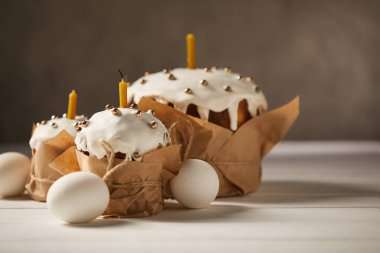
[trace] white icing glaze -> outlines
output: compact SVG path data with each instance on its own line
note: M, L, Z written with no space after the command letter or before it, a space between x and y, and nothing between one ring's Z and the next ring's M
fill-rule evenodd
M44 125L40 124L36 127L31 138L29 142L31 148L37 150L38 150L42 143L54 137L64 130L68 132L71 136L75 137L76 133L75 125L76 121L77 120L73 120L64 117L60 118L57 118L49 120ZM56 124L56 127L51 126L52 122Z
M84 115L79 115L75 116L75 118L76 121L81 121L88 120L88 117Z
M267 110L267 103L264 94L260 91L256 91L257 85L251 80L246 78L238 79L239 75L235 73L231 73L222 69L213 69L208 72L202 69L196 69L178 68L170 71L176 79L170 80L167 73L161 72L148 75L141 78L128 87L128 101L138 103L143 96L153 98L157 101L165 104L172 103L177 110L186 113L188 106L191 104L197 105L200 118L208 120L209 111L221 112L227 109L229 113L231 121L230 129L237 130L237 121L238 105L240 101L246 100L248 104L248 111L252 117L257 115L257 110L260 106ZM191 95L185 92L185 88L190 88L192 92ZM200 80L206 80L208 85L202 85ZM224 90L228 85L231 89L231 91ZM140 83L141 79L145 79L145 83Z
M162 122L149 113L141 112L141 117L136 115L137 110L126 108L118 108L120 112L120 115L113 115L110 109L96 113L88 120L88 127L82 127L82 129L75 138L75 143L78 150L83 151L87 151L90 155L95 156L100 159L106 156L106 152L99 141L103 140L110 144L115 153L120 152L126 155L128 159L134 158L135 160L139 160L139 158L132 155L135 151L142 155L150 151L157 149L159 145L166 146L170 141L168 133L166 128ZM148 124L152 122L157 122L157 128L151 128Z

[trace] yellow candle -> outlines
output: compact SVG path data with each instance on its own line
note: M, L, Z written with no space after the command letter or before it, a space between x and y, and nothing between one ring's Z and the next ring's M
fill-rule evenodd
M192 34L188 34L187 37L187 65L189 69L195 69L195 36Z
M72 90L72 91L69 95L68 109L67 114L67 118L70 119L75 119L76 114L77 100L77 95L75 91L76 90Z
M123 80L125 79L122 79L119 83L119 100L120 108L127 108L127 89L128 83Z

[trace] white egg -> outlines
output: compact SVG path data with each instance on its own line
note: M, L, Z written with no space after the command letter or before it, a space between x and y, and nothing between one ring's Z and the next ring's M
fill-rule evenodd
M25 184L28 178L30 171L31 163L30 159L26 156L20 153L12 152L8 152L6 153L0 154L0 196L5 197L11 197L15 196L20 195L25 191Z
M47 195L47 206L52 215L59 220L69 223L86 223L96 218L105 211L109 203L110 195L107 185L100 177L90 172L75 172L66 175L57 180L50 188Z
M170 184L172 193L176 200L186 207L191 208L203 208L207 206L216 198L219 188L219 181L218 176L214 169L211 165L204 161L196 159L189 159L182 163L180 170L178 175L171 180Z

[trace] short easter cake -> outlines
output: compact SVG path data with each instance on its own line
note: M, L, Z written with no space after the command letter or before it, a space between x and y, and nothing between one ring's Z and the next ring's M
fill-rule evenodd
M153 115L154 111L144 112L134 108L117 108L107 104L106 110L95 113L88 121L80 125L75 140L78 160L81 170L95 173L105 181L109 188L111 196L110 203L104 215L123 217L133 217L148 216L160 212L164 206L162 194L166 181L177 173L179 165L179 145L172 146L168 132L164 124Z
M53 115L50 120L44 120L34 125L33 133L29 143L32 153L32 163L31 174L27 183L26 186L27 191L31 198L40 201L45 201L47 193L52 183L65 174L78 170L78 166L75 160L68 157L76 150L70 149L70 148L74 147L74 138L76 135L76 126L81 122L74 119L69 119L64 116L60 118ZM65 171L60 170L58 164L60 164L65 167ZM83 119L84 117L78 118L79 119Z
M60 177L71 172L79 170L79 166L76 160L74 143L74 139L76 135L78 125L86 119L85 115L76 116L76 94L74 90L70 95L69 110L69 115L65 114L60 117L53 115L50 120L43 120L33 126L32 135L29 144L32 151L32 161L30 177L26 185L26 189L30 197L35 200L42 201L46 200L47 193L51 185ZM75 103L72 103L74 98Z

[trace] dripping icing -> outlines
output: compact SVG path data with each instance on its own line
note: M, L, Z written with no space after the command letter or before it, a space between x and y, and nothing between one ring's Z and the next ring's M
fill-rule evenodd
M189 104L194 104L197 108L198 113L201 119L208 120L208 111L221 112L227 109L231 118L235 117L237 126L237 113L230 109L238 107L237 101L247 100L248 107L248 111L252 118L256 115L256 109L261 105L265 111L267 107L266 99L262 92L255 92L256 85L252 80L244 79L244 82L237 79L238 74L226 72L222 69L215 69L211 72L206 72L202 69L197 69L191 70L183 68L170 70L177 77L176 84L168 80L165 74L161 72L152 74L148 76L144 77L148 82L144 85L133 85L128 88L128 97L134 96L137 104L142 96L153 98L158 97L163 101L156 100L165 104L172 103L177 110L186 113ZM182 91L187 88L191 88L194 93L191 97ZM199 85L199 80L206 80L209 84L206 86ZM233 92L227 92L222 88L226 86L230 86ZM235 124L231 122L231 130L233 125Z
M209 117L209 109L201 107L202 106L197 106L197 111L201 119L206 120L204 121L208 121Z
M237 130L238 110L239 101L235 101L229 108L228 106L228 110L230 121L230 129L234 131L236 131Z

